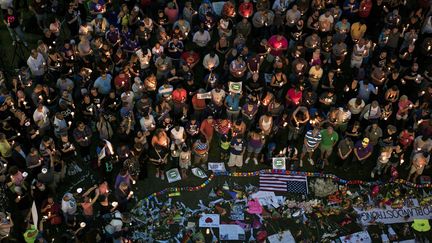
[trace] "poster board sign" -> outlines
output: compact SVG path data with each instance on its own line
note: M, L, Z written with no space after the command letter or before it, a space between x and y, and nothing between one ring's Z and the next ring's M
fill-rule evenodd
M211 99L211 92L208 92L204 93L198 93L197 96L198 99Z
M368 225L378 223L390 224L408 222L414 221L414 219L428 219L432 218L432 205L422 207L418 206L419 207L403 207L398 209L390 208L390 207L385 209L377 208L365 211L355 208L355 210L359 216L360 222L364 225Z
M181 180L181 178L178 168L176 168L166 171L166 176L168 180L169 184L170 183Z
M272 158L272 163L273 169L278 170L286 170L286 158L284 157L274 157L276 158Z
M295 243L295 239L294 238L289 230L288 230L286 231L285 231L280 234L275 234L268 237L268 242L273 243Z
M239 240L244 241L246 238L244 229L239 225L233 224L221 224L219 227L219 238L221 241L228 240Z
M230 92L238 94L242 92L242 82L229 82L229 92Z
M368 232L366 231L359 231L361 232L354 233L350 235L340 237L339 239L340 239L342 243L355 243L359 242L366 243L371 243L372 241L372 240Z
M196 167L198 168L192 168L192 173L196 176L200 178L206 178L207 176L204 171L200 168Z
M205 227L218 228L220 224L220 215L218 214L202 214L199 220L199 227Z
M208 163L208 170L210 170L214 172L225 172L226 170L225 165L222 161L222 163L218 163L212 162L210 163Z

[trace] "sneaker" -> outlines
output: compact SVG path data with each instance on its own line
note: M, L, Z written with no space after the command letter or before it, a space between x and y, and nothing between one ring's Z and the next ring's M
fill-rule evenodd
M254 164L257 165L258 165L258 160L255 158L253 158Z
M374 178L375 175L373 171L372 171L370 175L372 179L373 178Z
M308 158L308 160L311 166L312 165L313 167L314 163L314 162L312 158Z
M159 178L159 173L156 173L155 176L157 178Z
M248 164L250 160L250 158L248 156L245 161L245 164Z

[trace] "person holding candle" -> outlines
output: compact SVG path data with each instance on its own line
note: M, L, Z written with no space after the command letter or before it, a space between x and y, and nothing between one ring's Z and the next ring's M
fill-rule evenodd
M422 175L425 168L429 163L430 159L430 154L427 152L419 152L414 155L412 159L412 163L410 171L408 176L406 180L409 181L413 181L411 182L416 183L417 177L420 175Z
M182 146L181 151L179 155L179 166L181 170L181 175L183 179L186 179L188 176L188 171L191 165L192 157L191 151L187 145L186 144Z
M76 127L73 131L73 136L75 140L78 144L80 148L80 152L81 156L86 162L90 161L91 157L90 156L90 149L92 137L93 133L88 125L81 121L78 121Z
M270 48L270 54L276 57L277 56L281 56L285 50L286 51L288 48L288 40L282 35L280 34L279 34L271 36L268 40L267 43Z

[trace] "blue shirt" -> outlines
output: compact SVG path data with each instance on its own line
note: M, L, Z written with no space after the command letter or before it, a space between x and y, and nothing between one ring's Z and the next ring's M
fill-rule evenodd
M240 142L236 139L233 139L231 142L231 148L230 152L235 155L239 155L243 152L244 148L244 143L243 138Z
M226 103L228 107L228 109L235 111L238 111L239 109L239 100L240 102L239 94L236 94L232 95L228 95L225 100ZM229 108L231 107L232 109Z
M363 83L363 81L360 81L359 84L359 88L358 95L357 97L365 101L368 101L370 97L370 94L371 92L376 93L376 91L374 85L370 83L366 86Z
M99 94L108 95L111 90L111 84L112 76L109 74L107 74L105 79L102 78L102 76L98 77L95 82L93 86L98 89Z

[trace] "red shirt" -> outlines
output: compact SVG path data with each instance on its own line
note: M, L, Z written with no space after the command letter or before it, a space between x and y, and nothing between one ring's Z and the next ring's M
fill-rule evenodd
M292 89L289 89L286 95L287 100L288 100L288 96L295 104L299 104L302 98L302 92L300 91L296 91L295 88L290 88Z
M288 48L288 42L286 38L282 36L280 40L277 40L278 35L273 35L268 41L268 45L272 47L272 48L276 48L279 50L271 50L270 54L274 56L278 56L282 55L283 51L282 49L284 49Z
M198 61L200 57L198 53L197 52L187 51L182 53L181 57L184 61L190 65L194 64L194 63L198 62Z
M205 136L210 137L212 137L214 132L214 127L213 129L214 124L214 120L212 124L209 123L207 119L205 120L201 123L200 131L201 130L202 130Z
M244 2L240 4L239 9L239 14L243 17L247 18L253 15L253 4L250 2Z
M128 76L122 73L121 73L115 77L114 82L115 86L118 87L124 87L125 89L129 89L129 80Z
M185 102L187 97L187 93L185 89L181 88L177 89L175 89L172 93L172 97L173 101L179 103L183 103Z
M372 1L368 0L364 1L363 0L360 4L359 11L359 17L363 18L367 18L370 14L372 7Z
M202 110L206 108L206 104L205 99L198 99L198 95L196 93L192 98L192 103L194 110Z

